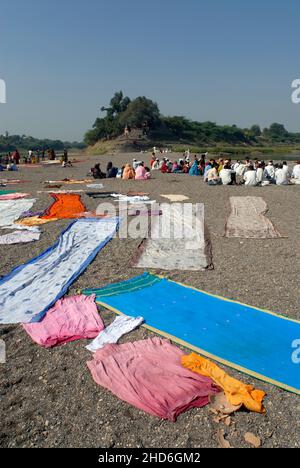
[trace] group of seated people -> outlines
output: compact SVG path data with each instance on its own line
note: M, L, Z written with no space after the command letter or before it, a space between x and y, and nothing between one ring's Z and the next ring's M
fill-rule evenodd
M264 161L260 161L256 159L253 161L246 157L245 161L237 161L234 163L229 159L216 161L212 159L206 165L204 173L204 180L209 185L234 185L257 186L267 186L272 184L279 185L288 185L289 183L300 184L300 160L291 172L287 162L274 164L271 160L267 165Z
M195 156L194 162L190 162L189 155L184 154L182 158L178 161L172 162L169 158L164 158L161 160L157 158L154 152L150 163L152 172L153 171L157 170L163 173L180 173L189 174L193 176L199 176L204 174L205 164L205 155L202 155L200 159Z
M163 173L184 173L193 176L204 176L204 181L209 185L235 185L258 186L266 186L271 184L282 185L288 185L289 183L300 184L300 160L296 164L292 171L286 162L275 164L272 160L267 164L263 161L257 159L251 160L247 158L243 161L239 161L234 162L230 159L225 160L221 159L216 160L211 158L208 162L203 154L199 159L196 155L191 163L189 156L174 162L166 158L160 159L153 153L151 161L151 171L159 170Z
M106 172L102 172L99 162L95 167L91 169L91 174L95 179L116 178L127 180L147 180L151 178L150 168L146 167L143 161L137 161L135 158L132 165L128 163L120 169L115 167L112 162L109 162L106 169Z

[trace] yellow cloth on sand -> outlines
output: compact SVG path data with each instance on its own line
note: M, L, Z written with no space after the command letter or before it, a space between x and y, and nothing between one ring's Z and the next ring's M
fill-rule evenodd
M266 394L263 391L257 390L251 385L247 385L240 381L231 377L224 371L214 363L194 353L182 357L182 366L200 374L211 378L217 385L223 389L227 398L231 404L236 406L243 404L248 410L260 413L264 413L263 400Z
M57 219L42 219L38 217L28 217L30 218L25 218L16 222L15 224L18 224L31 227L32 226L42 225L48 223L48 222L57 221Z

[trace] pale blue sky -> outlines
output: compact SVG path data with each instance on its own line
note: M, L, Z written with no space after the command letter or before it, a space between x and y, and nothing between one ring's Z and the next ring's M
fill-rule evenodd
M238 0L127 0L1 0L0 9L1 20L0 37L0 77L7 82L7 105L0 104L0 131L69 140L81 140L86 130L92 126L101 106L107 104L114 92L121 89L132 98L144 95L158 102L161 112L167 115L184 115L192 119L215 121L219 123L246 126L256 123L266 126L275 121L282 122L292 131L300 131L300 107L291 103L291 82L300 76L299 49L300 32L299 27L300 3L295 0L253 0L249 2Z

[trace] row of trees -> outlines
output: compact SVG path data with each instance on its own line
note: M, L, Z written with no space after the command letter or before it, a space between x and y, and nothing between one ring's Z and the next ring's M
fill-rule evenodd
M22 135L9 135L6 131L6 134L0 136L0 153L10 152L17 149L22 150L46 150L50 148L56 151L60 151L66 148L75 148L82 149L86 146L84 143L72 142L64 142L60 140L40 139L35 138L30 136Z
M97 118L92 129L87 132L84 140L87 145L94 145L98 140L114 138L122 134L126 125L131 127L140 128L146 125L150 130L159 131L160 138L165 137L170 140L174 140L202 145L207 145L219 143L223 143L233 145L250 145L281 144L279 143L291 144L300 142L300 133L289 133L282 124L277 123L273 123L269 128L261 129L259 125L254 125L250 128L240 128L235 125L228 125L222 126L212 122L203 122L193 121L181 116L166 117L161 115L157 104L143 96L137 98L132 101L120 91L113 96L108 107L102 107L100 112L107 112L103 118Z

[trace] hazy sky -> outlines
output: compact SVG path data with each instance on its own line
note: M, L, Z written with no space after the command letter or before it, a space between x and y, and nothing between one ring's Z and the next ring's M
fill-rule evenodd
M101 106L107 104L115 91L121 90L132 98L142 94L157 102L162 113L168 115L184 115L193 119L248 126L254 123L266 126L275 121L284 123L290 131L300 131L300 106L291 103L291 82L300 76L299 48L300 44L300 2L295 0L253 0L249 2L237 0L44 0L0 0L0 78L5 80L7 87L7 104L0 104L0 134L7 130L12 133L71 140L81 140L86 130L92 126Z

